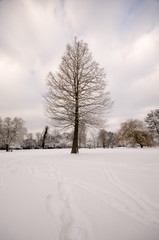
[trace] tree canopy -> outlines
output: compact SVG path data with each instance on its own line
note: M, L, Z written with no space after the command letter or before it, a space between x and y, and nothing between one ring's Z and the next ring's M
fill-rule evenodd
M147 129L143 121L142 121L135 119L134 120L130 119L123 123L121 123L121 127L117 135L117 141L120 145L121 142L123 145L128 145L128 144L133 147L134 147L137 145L139 145L142 149L144 145L145 146L153 146L153 143L152 138Z
M48 75L47 84L47 91L45 95L45 111L48 117L53 120L53 126L72 128L74 129L74 134L72 148L72 153L78 153L79 126L83 124L86 126L98 126L105 120L106 116L106 111L111 107L112 103L110 99L110 95L109 91L106 91L107 84L106 79L106 75L103 68L100 68L98 63L94 61L91 53L86 42L85 44L82 40L78 42L76 38L72 44L67 44L66 51L62 57L61 63L57 72L54 75L51 71Z
M6 149L7 152L11 143L18 143L22 141L23 137L27 130L26 129L24 126L24 122L25 123L23 119L19 118L16 117L12 119L9 117L8 117L4 119L4 120L0 118L0 138L1 142L5 145Z

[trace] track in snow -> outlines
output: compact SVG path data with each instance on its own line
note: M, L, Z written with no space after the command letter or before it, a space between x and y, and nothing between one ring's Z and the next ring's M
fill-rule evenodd
M56 188L54 189L54 193L49 193L46 197L45 204L47 213L50 217L52 221L52 226L54 229L55 240L95 240L93 229L90 223L87 219L85 215L78 209L75 202L67 180L63 177L61 173L56 164L57 163L51 163L49 162L47 163L49 171L49 174L41 173L35 165L28 166L28 171L36 177L44 179L51 179L54 181Z
M108 164L104 164L104 169L105 175L110 183L118 190L124 195L127 197L127 198L122 197L122 201L126 199L127 199L128 197L128 201L125 201L125 205L127 205L128 213L136 218L142 222L148 224L148 225L151 224L156 225L154 226L159 227L159 209L152 205L151 202L148 201L147 197L142 194L139 194L136 190L125 184L116 176L112 170L112 169L111 165L107 163Z
M93 185L87 182L75 179L69 179L70 183L83 189L97 198L102 202L106 203L108 205L114 209L125 214L127 214L144 224L152 226L159 228L159 209L151 203L151 202L148 198L148 197L143 194L139 194L136 190L125 184L115 175L110 164L106 163L102 164L102 169L104 169L104 175L106 180L115 190L111 191Z

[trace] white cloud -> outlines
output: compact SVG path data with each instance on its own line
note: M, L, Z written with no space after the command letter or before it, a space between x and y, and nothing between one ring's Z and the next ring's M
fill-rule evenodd
M123 119L139 116L153 105L159 108L159 97L157 91L159 88L159 83L158 79L159 75L159 58L158 54L159 38L159 2L155 0L131 0L109 1L101 0L97 1L87 0L76 1L72 0L22 0L2 0L0 3L0 30L1 34L0 41L0 102L1 116L23 116L32 131L37 126L43 128L46 122L43 112L43 100L42 95L45 91L45 79L47 74L50 70L56 71L59 64L67 43L73 40L75 35L87 42L94 57L105 69L107 73L107 78L113 99L115 103L113 110L110 114L109 119L114 129Z

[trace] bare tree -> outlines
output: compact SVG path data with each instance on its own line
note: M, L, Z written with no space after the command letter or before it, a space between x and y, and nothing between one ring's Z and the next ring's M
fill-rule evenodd
M62 136L58 130L56 129L54 129L50 134L49 140L50 144L49 142L50 147L51 147L55 148L60 147L61 139L62 141Z
M109 147L113 148L115 145L115 134L112 132L108 132L104 129L102 129L99 131L98 138L98 146L102 146L104 148L111 148Z
M23 149L35 149L37 146L36 139L35 141L33 133L27 133L24 140L23 139L23 144L22 145Z
M33 139L34 137L32 132L30 132L26 134L26 139L34 140Z
M111 107L112 103L110 99L110 93L106 90L107 82L106 84L104 69L99 67L99 64L93 60L92 55L88 49L88 45L82 41L78 41L75 37L73 44L67 44L66 51L62 58L61 64L60 64L58 72L54 74L50 72L48 76L47 87L47 91L45 95L45 108L47 116L53 120L53 124L57 126L65 127L69 128L70 127L74 129L72 149L71 153L78 153L78 149L79 127L81 122L85 124L86 126L91 125L99 125L102 119L105 119L105 115L106 111Z
M98 145L100 145L104 148L106 148L107 135L107 131L105 129L101 129L99 132L98 137Z
M141 148L143 148L143 146L153 146L153 142L151 136L148 132L144 123L145 122L140 121L136 119L134 120L129 120L121 124L121 127L117 135L117 140L119 145L120 143L123 145L129 145L135 147L136 145L140 145Z
M159 109L155 109L157 110L151 111L152 112L148 113L146 119L145 117L145 121L147 125L148 129L152 135L155 141L156 140L159 144Z
M8 117L3 120L0 117L0 135L1 143L2 141L5 145L6 151L8 151L11 143L20 143L22 141L23 137L26 132L26 128L24 126L24 120L20 118L15 117L14 120Z
M107 147L110 148L111 147L112 148L116 146L116 134L112 132L108 132L107 135Z
M86 125L81 123L79 126L79 146L82 147L86 147Z
M42 136L43 138L42 133L38 132L34 135L36 136L35 141L36 139L36 146L37 148L41 148L42 144Z
M86 147L87 145L87 147L91 147L96 148L98 145L98 140L97 142L98 138L97 140L98 136L98 130L95 128L91 130L89 134L90 136L88 140L87 141Z
M47 126L46 125L42 139L42 146L43 150L45 147L45 143L47 136L49 127Z

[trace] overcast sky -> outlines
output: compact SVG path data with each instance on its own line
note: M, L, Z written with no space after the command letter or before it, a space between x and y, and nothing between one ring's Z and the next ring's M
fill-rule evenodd
M143 120L149 111L155 109L159 108L159 1L155 0L56 0L0 0L0 117L20 117L24 119L29 132L33 132L42 131L48 122L44 114L43 98L46 88L46 77L49 71L56 71L66 47L66 44L72 42L75 36L87 42L90 50L93 54L94 59L100 64L100 67L104 67L106 72L112 99L115 103L108 117L109 129L113 131L119 127L120 123L130 118L137 118Z

